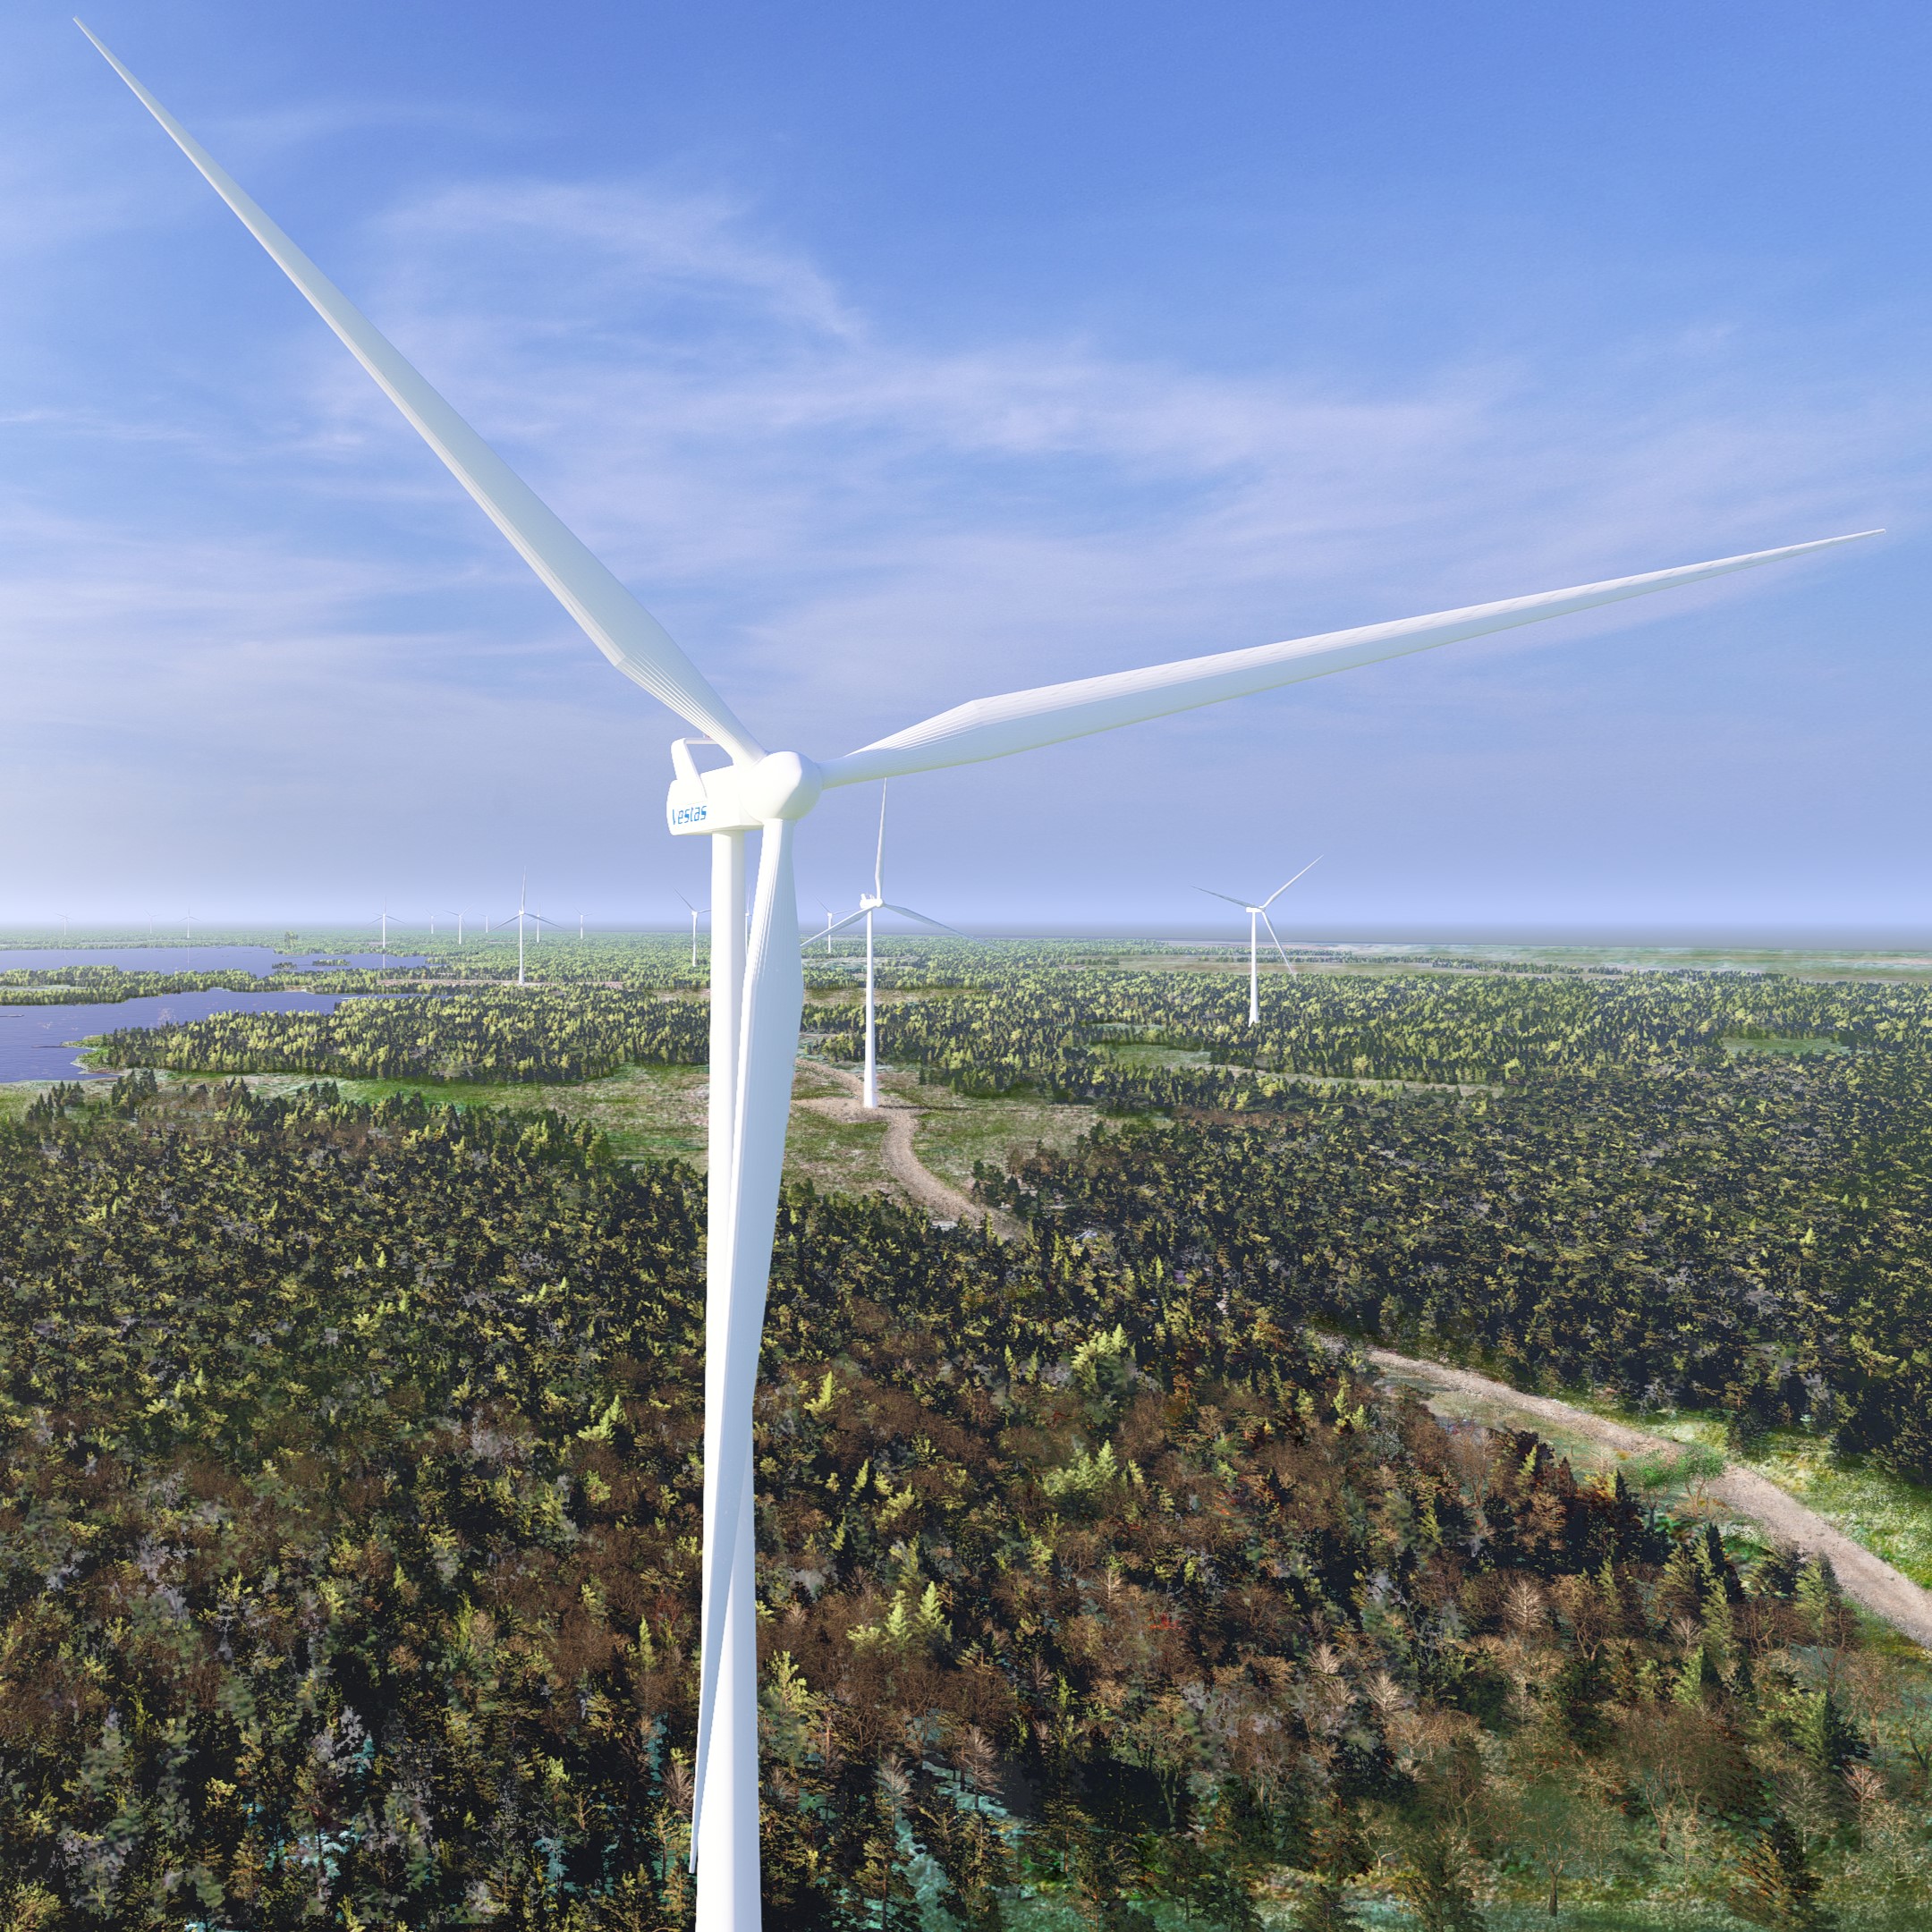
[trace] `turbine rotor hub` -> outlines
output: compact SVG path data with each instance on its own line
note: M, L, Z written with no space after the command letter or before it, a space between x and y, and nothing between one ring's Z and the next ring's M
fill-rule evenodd
M774 752L749 765L729 765L699 772L682 740L674 746L674 778L669 789L666 809L668 828L674 835L685 835L752 831L774 821L801 818L815 806L822 790L822 775L817 764L792 751Z

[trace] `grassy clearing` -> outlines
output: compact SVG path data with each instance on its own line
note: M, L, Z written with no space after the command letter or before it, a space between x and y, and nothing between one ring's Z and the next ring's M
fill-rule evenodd
M1037 1145L1063 1151L1092 1129L1099 1116L1093 1107L1047 1101L1033 1097L979 1098L956 1094L940 1086L919 1087L911 1076L901 1076L891 1082L895 1094L924 1108L914 1146L919 1160L936 1175L963 1192L970 1192L976 1161L1004 1167L1013 1150L1031 1151Z
M597 1126L622 1160L682 1158L702 1170L706 1163L708 1078L702 1067L629 1066L599 1080L565 1085L445 1083L397 1080L335 1081L344 1097L364 1101L417 1091L434 1100L521 1112L551 1109ZM1093 1125L1095 1110L1028 1099L970 1101L938 1087L921 1088L913 1074L886 1070L881 1082L892 1097L926 1108L916 1142L920 1160L953 1185L969 1191L975 1159L1004 1165L1011 1148L1069 1146ZM827 1190L902 1196L883 1162L884 1121L843 1122L807 1106L792 1113L787 1144L786 1178ZM801 1062L793 1089L796 1101L849 1097L850 1088L809 1059ZM46 1083L0 1085L0 1118L18 1118ZM312 1083L310 1074L250 1075L249 1085L265 1093L285 1093ZM163 1072L157 1078L176 1084L205 1077Z
M1213 1064L1213 1056L1208 1052L1174 1048L1149 1042L1102 1042L1097 1049L1111 1060L1128 1066L1177 1066L1199 1067Z
M346 1097L369 1101L403 1092L420 1093L433 1101L523 1112L555 1110L574 1120L588 1121L606 1136L620 1159L683 1158L703 1166L706 1138L706 1070L699 1066L627 1066L600 1080L570 1085L339 1080L333 1082ZM250 1087L269 1094L290 1091L313 1083L317 1076L307 1074L248 1075ZM196 1075L160 1075L176 1081L202 1079Z
M1835 1041L1824 1038L1784 1037L1771 1036L1759 1038L1724 1038L1721 1043L1726 1055L1732 1056L1759 1055L1777 1056L1800 1056L1812 1055L1840 1055L1849 1050Z

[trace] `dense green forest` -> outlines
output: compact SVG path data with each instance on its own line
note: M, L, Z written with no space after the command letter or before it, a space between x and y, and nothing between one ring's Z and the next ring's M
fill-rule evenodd
M252 976L238 970L162 971L131 970L114 966L80 965L47 969L14 969L0 970L0 1005L46 1005L118 1003L140 997L185 992L226 989L247 984Z
M892 1208L798 1192L783 1203L758 1437L767 1864L773 1923L801 1927L1017 1926L1052 1903L1095 1926L1254 1925L1263 1906L1335 1928L1366 1898L1406 1902L1417 1926L1476 1928L1482 1897L1672 1899L1767 1927L1911 1920L1932 1902L1932 1689L1919 1663L1862 1639L1824 1566L1741 1553L1572 1474L1531 1436L1446 1429L1413 1401L1386 1401L1237 1276L1058 1231L1004 1246ZM56 1089L0 1145L0 1921L13 1926L670 1927L684 1923L699 1490L700 1185L678 1166L621 1167L555 1117L180 1087L133 1073L92 1104Z
M1326 1092L1227 1080L1161 1131L1106 1131L1069 1155L1037 1154L1011 1175L985 1172L981 1191L1041 1231L1103 1234L1123 1259L1239 1285L1289 1322L1319 1317L1413 1349L1486 1364L1520 1386L1597 1385L1634 1405L1723 1407L1743 1439L1776 1424L1802 1423L1904 1472L1932 1473L1932 1064L1918 1054L1818 1059L1742 1058L1728 1064L1550 1077L1496 1094Z
M1104 1232L1123 1255L1233 1281L1291 1323L1311 1318L1491 1368L1521 1385L1596 1385L1631 1405L1722 1407L1743 1442L1775 1424L1804 1426L1904 1472L1932 1475L1932 995L1922 988L1728 975L1284 976L1267 987L1260 1029L1245 1027L1245 986L1211 974L985 964L977 983L882 1008L882 1051L970 1091L1041 1086L1130 1113L1178 1113L1184 1131L1116 1137L981 1180L986 1197L1043 1230ZM210 1072L289 1071L534 1080L583 1078L631 1059L701 1062L706 1049L702 1003L584 988L368 1003L328 1015L243 1014L108 1037L106 1058ZM1281 1067L1419 1083L1407 1093L1288 1083L1265 1070ZM858 1054L848 1006L816 1004L809 1016L827 1052ZM1786 1038L1829 1050L1790 1057L1725 1047ZM1456 1077L1479 1091L1423 1086L1425 1076Z
M479 987L453 995L355 999L326 1013L223 1013L204 1020L111 1031L101 1038L98 1055L106 1063L226 1073L315 1072L349 1078L417 1077L434 1080L502 1082L578 1080L597 1078L631 1063L701 1063L708 1053L708 1006L692 998L665 998L652 991L582 987L566 989Z
M961 990L883 1006L878 1025L880 1055L971 1090L996 1091L1022 1083L1074 1097L1145 1104L1136 1070L1123 1066L1108 1048L1128 1041L1206 1055L1212 1061L1267 1072L1441 1084L1494 1084L1615 1066L1714 1064L1728 1039L1801 1038L1877 1051L1932 1053L1932 989L1915 985L1826 983L1777 976L1693 973L1502 975L1462 973L1295 973L1264 982L1259 1028L1249 1027L1246 977L1192 971L1096 970L1074 973L994 963L956 976ZM855 1057L861 1045L850 1030L827 1045Z

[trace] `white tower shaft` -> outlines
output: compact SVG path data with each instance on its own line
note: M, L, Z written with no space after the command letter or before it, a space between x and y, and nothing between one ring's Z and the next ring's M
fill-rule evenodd
M866 950L864 998L865 1033L862 1093L862 1107L874 1110L877 1108L877 1015L874 932L875 908L868 907L865 915Z

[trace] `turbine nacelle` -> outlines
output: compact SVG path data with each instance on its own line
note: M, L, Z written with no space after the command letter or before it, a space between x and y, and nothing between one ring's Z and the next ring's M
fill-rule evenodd
M713 742L709 740L674 740L671 755L675 774L666 798L667 827L674 836L756 831L775 821L802 818L816 804L824 784L818 766L797 753L783 751L767 754L756 760L699 770L691 746Z

